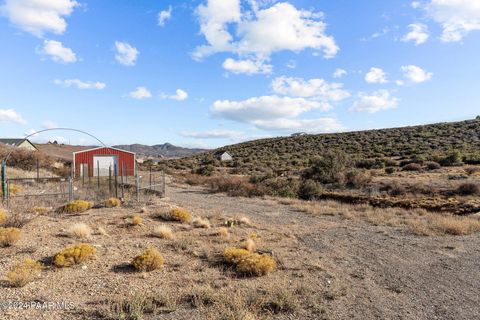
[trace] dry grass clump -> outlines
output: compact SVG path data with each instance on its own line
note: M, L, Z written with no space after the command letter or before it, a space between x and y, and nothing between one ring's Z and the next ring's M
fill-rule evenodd
M36 278L40 276L42 269L43 271L43 266L41 263L31 259L26 259L12 266L8 272L6 273L6 277L11 285L15 287L22 287L31 282Z
M92 259L96 252L96 249L92 246L88 244L79 244L66 248L54 255L53 260L53 264L57 267L70 267L77 264L88 261L88 260Z
M133 226L137 226L141 225L143 220L141 216L136 215L132 217L131 222Z
M181 208L173 208L166 214L162 216L165 220L181 222L182 223L188 223L192 221L192 217L190 213L185 209Z
M224 250L223 257L227 263L232 264L236 266L236 272L242 275L253 276L260 276L265 275L273 271L276 267L276 263L274 259L270 256L266 254L261 254L253 253L245 249L229 247Z
M209 220L205 218L195 217L192 221L193 226L196 228L203 228L207 229L211 228L211 225Z
M138 256L133 259L132 264L137 271L151 271L162 268L164 264L164 258L158 250L154 248L148 248L145 252Z
M14 195L20 193L23 189L20 185L12 184L10 184L10 186L9 191L10 195Z
M72 237L82 239L90 238L91 236L92 231L90 227L84 223L76 223L69 227L68 230L68 234Z
M21 237L22 233L20 229L16 228L0 228L0 247L7 247L11 246L17 242Z
M168 226L162 225L155 227L152 233L153 236L164 239L171 239L173 238L173 234L172 230Z
M409 219L406 224L412 232L418 235L457 235L455 236L472 234L473 233L480 232L480 220L478 217L468 216L459 216L436 213L427 213L424 217L413 219Z
M218 228L218 229L216 234L221 237L225 238L229 238L230 234L227 228L223 227L222 227Z
M240 225L244 225L251 226L252 224L251 220L247 217L243 216L239 218L238 221Z
M113 198L113 197L104 201L104 203L105 207L110 208L117 207L121 206L121 201L117 198Z
M0 225L2 225L6 222L8 217L5 211L1 209L0 210Z
M249 251L250 252L254 252L256 249L256 245L253 239L252 238L248 238L247 240L242 243L241 247L244 249Z
M92 203L87 201L81 200L75 200L57 209L58 212L63 213L81 213L86 211L92 208Z
M101 226L100 225L97 229L97 232L99 235L106 236L108 235L107 231Z
M20 212L12 213L8 215L6 220L3 224L4 227L17 228L21 228L27 224L36 217L35 216L35 215L30 214L22 211L23 212Z
M47 213L51 210L49 208L43 207L33 207L32 209L32 213L33 211L34 213L42 215Z

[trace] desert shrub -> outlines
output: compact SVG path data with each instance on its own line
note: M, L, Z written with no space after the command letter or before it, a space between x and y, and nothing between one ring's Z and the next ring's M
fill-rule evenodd
M33 211L34 213L42 215L47 213L51 210L49 208L43 207L33 207L32 209L32 213Z
M467 174L468 175L472 175L478 172L480 172L480 167L468 167L464 169Z
M196 174L204 176L209 176L213 175L214 171L215 171L215 167L213 165L209 164L207 165L203 165L196 169L195 172Z
M286 197L293 198L297 197L299 185L298 179L273 178L269 179L266 179L258 183L262 188L264 192L271 196L280 197Z
M121 201L117 198L113 198L113 197L104 201L104 203L105 207L110 208L117 207L121 206Z
M254 252L256 249L256 245L253 239L250 238L248 239L242 243L241 248L249 251L250 252Z
M136 215L131 218L131 222L133 226L138 226L142 224L142 217L138 215Z
M238 248L232 247L228 247L224 249L223 256L226 262L232 264L236 264L242 259L251 254L251 252L245 249Z
M102 313L103 318L111 319L128 320L140 320L145 319L145 314L153 314L156 310L160 301L157 300L157 298L153 298L142 294L134 294L134 295L124 298L120 300L116 299L109 300L105 302L107 306L107 310L104 315Z
M465 164L476 165L480 165L480 153L478 152L474 153L471 153L463 157L463 161Z
M354 188L360 188L365 187L370 181L371 183L371 176L367 173L363 171L359 170L350 170L346 172L345 177L345 183L347 187Z
M7 247L11 246L20 240L22 233L20 229L11 227L9 228L0 228L0 247Z
M300 185L298 193L298 197L305 200L312 200L316 199L321 196L323 189L319 183L311 179L306 179L308 180L303 180Z
M347 156L343 151L338 150L334 151L327 151L322 157L311 160L310 167L304 170L302 177L304 180L311 179L315 181L319 182L323 184L334 184L332 183L341 184L344 182L344 175L346 168L350 165L350 161Z
M6 223L8 217L6 212L4 210L0 209L0 225L2 225Z
M393 167L386 167L385 169L385 173L390 174L392 174L397 170Z
M75 200L57 209L57 212L64 213L81 213L86 211L92 208L92 203L87 201L81 200Z
M439 163L443 166L453 166L458 164L462 162L462 155L459 150L455 150L451 152L451 153L444 157L439 160Z
M163 267L164 263L164 258L158 250L154 248L149 248L144 252L140 255L135 257L132 262L133 267L139 271L152 271Z
M457 189L457 193L460 195L465 196L472 195L476 195L480 194L480 185L475 183L469 182L468 182L461 184Z
M381 188L381 191L385 191L389 193L388 194L392 196L396 196L405 195L407 192L406 188L398 182L395 181L388 184L387 184Z
M92 231L90 227L84 223L74 223L68 230L68 234L72 237L83 239L91 237L91 235Z
M437 162L431 161L429 161L425 163L426 166L428 170L437 170L441 168L441 165Z
M192 220L192 225L196 228L203 228L208 229L211 227L210 223L208 219L206 219L199 217L197 217Z
M226 238L227 238L231 235L230 234L227 228L223 227L222 227L218 228L218 229L216 234L221 237Z
M153 236L164 239L171 239L173 238L173 234L172 230L168 226L162 225L155 227L152 233Z
M24 170L31 171L35 169L38 163L41 168L45 168L50 169L55 161L54 159L39 151L31 151L19 148L14 148L7 162L7 166L11 167L15 167ZM6 148L2 153L10 151L10 148ZM0 159L7 155L5 154Z
M208 184L211 191L216 192L224 192L231 196L247 197L262 196L266 194L266 192L261 184L254 184L249 182L244 178L233 176L218 176L220 177L215 177L208 180Z
M396 167L398 166L398 162L396 160L387 158L388 159L384 159L385 166L388 167Z
M180 208L172 208L167 214L162 217L166 219L166 220L175 221L183 223L188 223L192 220L192 216L186 209Z
M93 258L97 250L92 246L88 244L78 244L64 249L54 255L53 260L53 264L57 267L68 267L88 261Z
M34 219L34 215L23 212L15 212L17 213L12 213L8 215L7 219L3 224L4 227L17 228L21 228L25 226L27 224Z
M29 283L33 281L40 276L42 269L43 271L43 266L41 263L31 259L26 259L12 266L8 272L6 273L6 277L11 285L15 287L22 287Z
M383 169L385 166L385 162L381 159L377 159L379 158L375 159L365 159L357 160L355 164L356 167L360 169Z
M240 259L236 265L236 271L241 274L248 275L260 276L265 275L273 271L276 267L276 263L274 259L270 256L266 254L260 254L255 253L247 255L245 258Z
M18 194L23 190L22 186L14 184L10 184L9 187L9 191L10 195L13 195Z
M402 167L402 170L405 171L422 171L422 166L420 164L416 163L411 163Z

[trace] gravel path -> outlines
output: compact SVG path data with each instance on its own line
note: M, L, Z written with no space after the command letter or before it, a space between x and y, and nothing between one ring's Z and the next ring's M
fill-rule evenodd
M326 284L331 287L325 299L328 319L480 319L480 235L460 236L425 237L409 234L405 230L382 226L374 226L363 221L345 220L336 216L320 216L314 217L272 200L237 198L231 198L221 194L211 194L203 192L199 189L186 189L170 187L167 196L180 205L208 212L222 212L228 215L241 214L278 229L291 231L298 238L300 251L304 253L306 260L309 253L314 253L320 256L321 266L320 271L310 276L328 279Z

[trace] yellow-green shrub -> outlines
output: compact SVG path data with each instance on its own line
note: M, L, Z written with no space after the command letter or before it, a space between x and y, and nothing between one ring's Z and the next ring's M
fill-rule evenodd
M272 271L276 268L276 262L271 256L264 254L251 253L251 252L245 249L231 247L227 247L224 251L224 260L228 263L236 266L236 272L243 275L256 276L266 275Z
M110 208L117 207L121 206L121 201L117 198L113 198L113 197L104 201L104 203L105 207Z
M57 210L58 212L67 213L81 213L86 211L92 208L92 203L87 201L81 200L75 200L61 207Z
M259 276L268 274L276 268L276 263L274 259L268 255L262 254L253 253L239 260L239 261L236 265L236 272L247 275L252 275Z
M164 263L164 258L158 250L154 248L148 248L145 252L138 256L133 259L132 264L137 270L142 271L152 271L163 267Z
M0 225L6 224L4 223L6 222L8 217L5 211L1 209L0 210Z
M53 264L58 267L69 267L89 260L96 254L96 249L92 246L88 244L79 244L74 246L68 247L57 253L53 258Z
M12 245L18 241L21 237L22 233L20 229L16 228L0 228L0 247L7 247Z
M44 214L48 213L50 210L49 208L43 207L36 207L32 208L32 210L33 212L41 215Z
M141 224L142 222L142 217L137 215L135 215L134 217L133 215L131 222L132 220L132 224L133 226L137 226Z
M22 287L31 282L36 278L40 276L41 272L43 269L43 265L39 262L28 258L18 263L11 267L9 271L6 273L6 277L12 286L17 287Z
M236 248L232 247L228 247L224 249L224 253L223 254L225 261L231 264L235 264L239 262L242 259L251 254L248 250L244 249Z
M191 215L186 209L180 208L172 208L166 216L167 220L176 221L184 223L188 223L192 220L192 216Z

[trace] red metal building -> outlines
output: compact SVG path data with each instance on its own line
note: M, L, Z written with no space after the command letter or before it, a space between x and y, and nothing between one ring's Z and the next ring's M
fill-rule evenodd
M109 147L99 147L91 149L75 152L73 154L73 168L75 177L89 176L90 177L113 175L116 169L118 175L131 176L135 176L136 168L135 153Z

